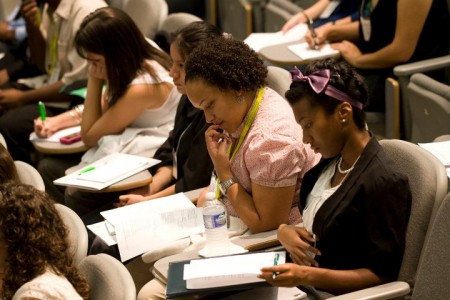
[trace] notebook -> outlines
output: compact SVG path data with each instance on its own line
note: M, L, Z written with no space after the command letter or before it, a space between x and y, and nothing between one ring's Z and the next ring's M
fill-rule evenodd
M53 182L57 185L69 186L87 188L99 190L109 186L159 163L161 161L156 159L121 153L113 153L72 173L58 179Z

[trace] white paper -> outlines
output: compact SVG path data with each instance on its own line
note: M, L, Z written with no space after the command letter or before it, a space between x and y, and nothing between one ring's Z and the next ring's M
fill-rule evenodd
M88 225L87 224L87 228L93 232L93 233L99 237L109 246L111 246L117 244L117 242L115 234L114 235L109 232L106 225L106 221L102 221L94 224Z
M321 48L317 50L313 49L312 50L307 42L297 44L288 46L288 49L298 56L303 60L315 59L324 58L335 56L339 54L339 51L331 48L329 44L324 44Z
M177 194L139 203L101 212L101 215L114 226L119 250L122 261L125 261L143 253L159 247L163 244L196 234L203 233L204 229L203 220L201 210L196 207L182 192Z
M257 277L258 274L261 274L261 268L274 265L274 258L277 253L279 254L278 264L284 264L286 259L286 253L283 251L280 252L262 252L247 254L209 258L193 260L184 266L183 280L186 280L186 287L189 289L199 289L242 284L256 282L265 280Z
M35 132L31 132L29 140L33 141L51 142L60 143L60 138L72 134L79 132L80 132L81 128L80 126L72 126L74 127L69 127L58 131L56 132L51 136L47 138L41 138L37 136Z
M281 31L269 33L252 33L243 41L246 43L254 50L257 52L262 48L279 44L298 41L302 40L306 34L308 30L307 24L302 23L295 26L288 31L284 35Z
M443 163L445 167L450 167L450 141L442 141L444 142L423 143L419 143L418 145L423 148L430 152L435 156Z
M159 163L160 160L140 156L121 153L113 153L93 163L83 167L83 168L54 181L54 183L58 185L79 187L100 190L151 167ZM81 171L92 167L96 168L84 173Z

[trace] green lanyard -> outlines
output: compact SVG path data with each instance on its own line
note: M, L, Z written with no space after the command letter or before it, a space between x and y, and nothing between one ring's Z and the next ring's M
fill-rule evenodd
M232 145L230 144L227 150L228 157L230 158L230 162L233 160L236 154L242 145L243 142L247 135L249 130L253 123L260 106L264 93L264 87L260 87L257 93L257 96L250 109L250 111L245 123L237 144L231 156L230 157L231 151L231 147ZM217 178L216 191L216 199L220 195L220 191L219 186L220 182L219 178Z

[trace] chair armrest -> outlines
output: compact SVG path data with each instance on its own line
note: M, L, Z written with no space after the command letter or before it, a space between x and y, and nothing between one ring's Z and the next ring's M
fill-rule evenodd
M394 68L394 74L399 77L409 76L415 73L422 73L435 70L441 69L450 66L450 55L447 55L439 57L406 64L398 65Z
M379 300L388 299L392 299L398 297L406 296L410 291L410 287L407 282L400 281L396 281L377 286L349 293L327 299L338 300L353 300L357 299L362 300L370 300L375 299Z

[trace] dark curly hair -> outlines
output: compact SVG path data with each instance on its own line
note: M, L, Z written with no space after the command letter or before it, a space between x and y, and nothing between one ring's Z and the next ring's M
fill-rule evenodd
M329 69L331 74L330 79L328 84L345 93L352 98L362 103L364 108L368 103L369 96L367 86L364 79L355 69L355 68L343 60L338 60L331 58L320 60L316 60L308 65L303 73L306 76L318 70ZM285 94L286 99L292 104L305 99L310 102L311 106L321 106L327 114L332 114L341 102L323 93L318 94L314 92L307 81L301 82L295 81L291 83L290 88ZM362 130L366 128L365 114L363 110L353 107L353 119L358 129Z
M13 159L7 149L0 142L0 184L2 184L11 181L16 181L16 183L19 179L16 167Z
M73 265L72 258L69 252L68 237L68 230L64 224L51 198L44 192L38 190L31 186L19 183L7 183L0 185L0 230L3 235L3 242L7 250L4 274L3 289L0 293L1 299L11 299L16 291L24 284L45 272L48 267L57 275L65 276L84 300L89 298L89 287L86 279Z
M200 79L206 83L221 90L248 91L253 91L262 86L266 85L267 69L263 62L255 51L251 49L248 45L241 41L230 38L222 37L224 38L217 38L202 44L193 50L186 61L186 73L185 82Z
M153 78L158 78L156 72L149 66L144 64L145 60L155 60L167 70L171 68L171 60L169 55L161 50L149 44L133 20L126 13L119 9L111 7L101 7L85 17L75 37L75 45L78 53L81 57L86 58L86 52L91 52L105 57L105 61L109 83L110 105L113 105L124 93L131 82L139 71L148 71Z
M218 37L222 37L223 33L219 28L207 22L203 21L196 21L198 22L193 22L175 32L171 37L171 44L176 45L180 53L182 59L186 60L187 56L201 43L208 40Z

